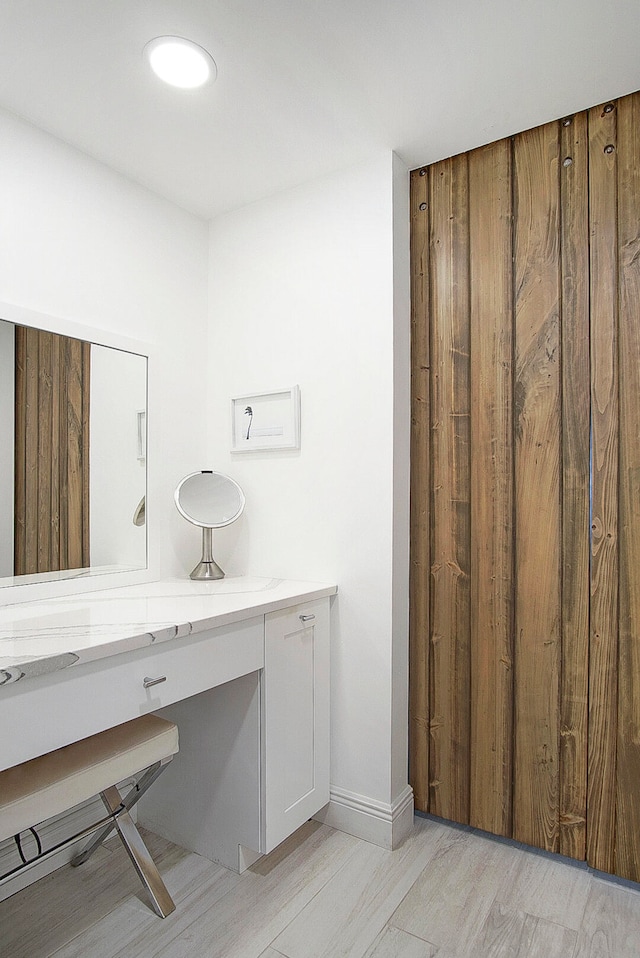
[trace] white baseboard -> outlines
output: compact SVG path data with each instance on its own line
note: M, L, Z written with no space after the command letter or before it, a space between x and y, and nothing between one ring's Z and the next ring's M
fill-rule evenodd
M408 785L392 804L383 803L349 791L335 787L331 788L329 804L313 817L315 819L354 836L389 849L397 848L410 833L413 827L414 801L412 787Z

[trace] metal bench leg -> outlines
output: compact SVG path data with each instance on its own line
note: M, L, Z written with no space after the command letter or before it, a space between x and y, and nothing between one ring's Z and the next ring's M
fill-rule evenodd
M140 878L150 895L154 910L160 917L165 918L175 910L175 905L141 837L139 832L127 810L120 810L117 815L115 822L119 835ZM104 802L111 811L115 813L121 806L121 799L117 787L113 786L101 793Z
M76 867L84 863L106 839L116 827L115 820L112 821L95 834L93 838L85 845L81 852L77 853L71 860L71 866Z
M111 786L99 794L108 812L113 815L113 819L101 828L81 851L72 860L71 865L77 866L85 862L104 841L113 830L117 829L120 838L139 876L150 896L154 910L160 917L164 918L175 910L175 905L139 832L129 813L129 809L133 807L172 759L170 757L152 765L143 775L135 786L123 798L116 786Z
M119 796L118 808L131 809L144 794L170 762L172 756L155 764L145 771L138 782L131 789L124 798ZM76 867L84 863L107 838L116 827L115 820L98 831L82 850L74 856L71 862L72 866ZM112 812L113 810L109 802L105 800L103 795L103 801L108 811Z

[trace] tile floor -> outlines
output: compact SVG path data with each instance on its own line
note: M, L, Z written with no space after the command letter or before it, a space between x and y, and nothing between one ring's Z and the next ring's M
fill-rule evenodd
M413 835L393 853L311 821L278 849L240 876L147 833L148 842L178 908L165 920L158 919L147 906L142 889L119 842L113 840L80 869L66 867L0 903L0 957L7 958L257 958L640 958L640 886L609 880L578 864L434 819L417 817Z

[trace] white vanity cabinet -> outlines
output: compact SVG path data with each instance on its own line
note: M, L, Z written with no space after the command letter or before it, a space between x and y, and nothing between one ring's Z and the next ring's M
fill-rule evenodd
M156 785L140 803L140 820L144 825L177 843L239 872L275 847L329 802L329 598L322 598L264 614L264 668L163 710L161 714L178 724L181 749Z
M329 801L329 599L325 598L265 615L265 666L262 691L263 767L262 791L263 835L261 851L268 853Z
M0 768L8 767L149 711L167 715L178 725L181 748L171 764L138 806L141 823L183 846L239 871L274 848L329 801L329 611L336 586L285 580L261 580L237 578L212 586L170 580L45 605L25 605L0 617Z

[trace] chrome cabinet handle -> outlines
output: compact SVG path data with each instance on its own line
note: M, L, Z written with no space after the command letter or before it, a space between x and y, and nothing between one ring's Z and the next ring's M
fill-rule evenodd
M144 677L143 682L143 687L146 689L164 682L167 680L167 676L160 676L162 677L154 678Z
M305 622L316 619L315 618L315 614L300 614L299 617L300 621Z

